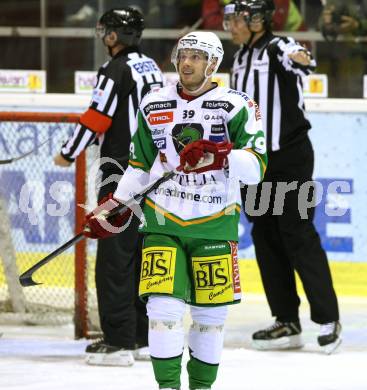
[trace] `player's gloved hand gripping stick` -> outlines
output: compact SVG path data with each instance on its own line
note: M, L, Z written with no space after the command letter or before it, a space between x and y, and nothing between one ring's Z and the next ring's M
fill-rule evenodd
M94 239L101 239L109 237L119 232L118 229L125 225L130 219L133 213L132 209L126 206L126 210L122 210L118 213L114 213L116 208L121 209L121 204L118 200L114 198L112 192L109 195L105 197L98 203L98 207L85 216L84 230L83 232L86 237Z
M132 214L132 210L128 207L140 202L143 198L158 187L163 183L171 179L176 173L175 171L171 171L147 187L146 190L141 193L136 195L124 204L119 203L119 202L111 197L108 197L103 206L101 205L86 216L86 221L85 230L78 234L34 265L22 274L19 277L20 284L24 287L37 285L42 283L35 282L32 278L33 273L72 246L86 237L97 238L104 238L116 233L118 232L113 229L105 229L105 223L111 227L111 225L116 228L124 225ZM104 206L106 206L111 210L106 212Z

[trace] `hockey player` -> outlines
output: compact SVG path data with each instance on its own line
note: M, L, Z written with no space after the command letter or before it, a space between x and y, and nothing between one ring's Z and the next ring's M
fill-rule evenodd
M90 230L86 235L101 238L109 236L130 217L131 211L111 221L112 227L105 218L106 210L128 201L135 193L141 193L145 185L158 179L165 173L176 169L176 175L146 197L142 230L145 234L139 290L141 297L148 300L147 307L149 322L149 348L156 380L160 389L180 389L181 361L184 343L183 317L186 303L191 305L192 322L188 339L190 359L187 365L190 389L210 389L216 378L223 342L223 328L229 304L239 302L241 294L237 256L238 226L240 207L240 183L255 184L262 180L267 164L265 143L259 110L256 105L246 94L219 86L211 80L223 58L222 44L214 33L201 31L190 33L180 39L171 56L180 78L179 83L148 94L141 103L138 118L138 128L131 145L129 166L112 198L101 208L95 210L87 219Z
M96 28L96 34L100 38L112 58L99 69L96 85L94 89L90 106L82 116L72 136L63 146L60 153L55 158L55 164L68 167L86 147L97 141L100 147L102 182L106 183L99 191L99 201L116 189L118 180L110 178L120 177L128 165L129 147L132 135L136 129L136 117L139 103L146 92L157 87L163 86L163 76L154 60L145 56L138 47L144 27L144 19L140 12L128 7L108 11L102 15ZM137 297L137 288L139 271L134 269L140 262L141 241L138 234L139 221L136 217L127 229L114 237L98 242L96 262L96 284L100 324L103 332L103 338L87 346L87 363L95 365L107 365L128 366L134 363L134 358L141 359L145 348L147 353L148 323L145 306ZM109 162L103 164L104 159Z

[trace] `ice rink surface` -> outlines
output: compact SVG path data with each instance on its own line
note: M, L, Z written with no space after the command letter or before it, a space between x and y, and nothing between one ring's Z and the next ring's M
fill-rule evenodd
M329 356L321 352L316 341L319 327L308 319L308 305L302 302L301 315L305 347L299 351L265 352L252 350L250 343L251 333L263 325L268 326L269 313L263 297L254 296L246 298L240 305L231 306L225 341L226 347L224 351L218 377L212 390L367 390L367 300L363 298L340 298L341 319L343 326L343 343L338 352ZM88 366L84 362L84 350L88 340L73 340L73 326L53 327L40 327L0 325L0 333L4 333L0 339L0 390L144 390L157 389L150 362L136 362L134 366L126 368ZM183 363L182 378L182 390L188 389L185 367ZM187 362L187 353L183 361Z

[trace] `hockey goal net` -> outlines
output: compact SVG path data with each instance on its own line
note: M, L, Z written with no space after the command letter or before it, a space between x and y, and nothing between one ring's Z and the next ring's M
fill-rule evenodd
M0 112L0 213L0 323L35 324L48 325L74 323L76 338L90 336L93 331L98 329L94 275L95 248L84 240L60 255L34 274L34 279L42 284L38 286L23 288L19 284L18 275L74 236L75 232L80 232L85 211L83 205L87 205L86 176L86 168L89 158L83 153L71 167L65 168L55 166L52 159L59 151L62 143L71 135L80 115L71 113L13 112ZM32 151L25 158L15 159Z

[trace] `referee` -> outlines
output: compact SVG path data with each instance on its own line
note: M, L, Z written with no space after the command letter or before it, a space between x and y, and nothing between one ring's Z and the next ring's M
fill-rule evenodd
M314 154L308 134L311 125L305 116L302 89L302 77L314 72L316 63L309 52L292 38L275 36L271 30L272 16L275 10L273 0L234 0L224 8L224 28L231 32L233 42L240 45L239 51L235 54L231 76L232 88L250 94L259 105L266 137L269 162L264 181L272 184L271 200L269 210L261 216L246 216L253 223L252 234L258 264L267 298L275 323L268 327L253 334L253 346L258 349L299 348L303 347L299 317L300 300L296 291L295 269L303 284L310 306L312 320L321 325L318 343L327 354L332 352L341 344L338 304L325 251L321 247L320 239L313 224L314 209L309 210L308 219L302 219L298 209L298 190L303 183L312 181ZM282 213L273 212L276 185L280 182L289 183L297 181L297 189L286 193ZM247 189L243 189L242 202L246 204ZM257 187L257 205L262 186Z
M111 58L98 71L97 80L89 107L82 116L71 137L63 146L60 153L54 159L55 164L61 166L70 166L80 153L92 143L98 143L100 148L102 184L98 197L99 204L114 192L123 172L127 168L131 138L137 127L136 121L138 106L142 97L149 91L163 86L163 76L154 60L142 54L138 46L144 27L144 19L140 12L133 8L125 7L117 9L112 9L101 16L97 25L96 34L101 39ZM98 241L96 263L96 285L99 315L103 338L87 346L87 363L95 365L131 366L135 359L148 358L148 322L145 305L137 298L138 270L141 256L138 252L141 246L138 230L139 221L135 217L127 229L112 237Z

